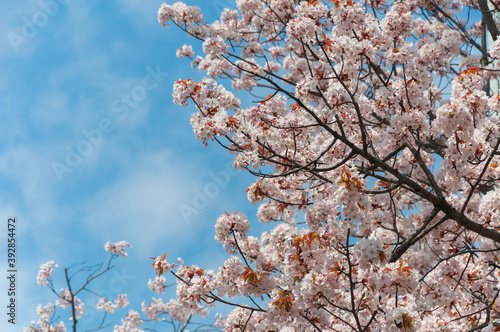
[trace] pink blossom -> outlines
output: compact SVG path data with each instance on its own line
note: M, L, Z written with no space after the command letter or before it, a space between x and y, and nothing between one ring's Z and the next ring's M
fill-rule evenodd
M54 268L56 268L59 266L52 261L52 260L48 262L40 265L40 271L38 272L37 279L37 283L42 286L48 285L47 284L48 279L50 279L54 271Z
M121 241L113 244L112 243L108 241L104 246L105 250L110 252L113 254L119 255L125 257L129 254L124 251L128 247L132 247L129 243L125 241Z
M191 58L194 56L194 52L191 45L184 45L180 48L182 49L177 50L176 55L178 58L182 59L183 57L187 57Z

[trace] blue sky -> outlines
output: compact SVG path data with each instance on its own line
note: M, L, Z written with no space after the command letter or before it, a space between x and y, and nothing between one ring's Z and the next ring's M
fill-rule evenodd
M63 268L83 261L92 264L107 260L108 254L103 249L104 242L126 240L133 245L128 258L118 260L115 272L103 277L92 290L114 298L119 292L128 292L132 308L140 309L140 302L156 295L147 288L147 280L154 277L148 256L157 256L166 252L172 261L181 256L187 263L213 269L225 259L221 246L213 239L215 219L224 211L238 210L246 213L255 222L255 207L247 202L244 191L251 181L250 176L231 171L231 156L213 143L206 148L194 138L189 122L193 109L172 105L172 84L180 78L202 79L202 74L191 69L189 61L175 58L175 50L185 43L196 42L174 27L167 29L158 24L156 12L163 1L148 0L80 1L57 0L35 1L28 0L21 3L0 2L0 64L1 68L0 85L0 246L0 266L6 274L6 227L8 216L17 218L17 325L13 327L5 321L5 308L1 311L0 331L19 331L37 317L35 306L55 300L47 289L36 284L36 276L40 264L52 259L60 265L55 274L56 290L63 287ZM224 6L235 7L231 0L186 2L202 7L207 21L213 21ZM2 309L7 301L6 277L0 279ZM179 206L192 207L196 212L187 217L180 212ZM98 318L86 316L87 328L95 327ZM229 181L217 184L214 173ZM115 318L122 318L129 309L116 312ZM90 316L95 309L87 308Z

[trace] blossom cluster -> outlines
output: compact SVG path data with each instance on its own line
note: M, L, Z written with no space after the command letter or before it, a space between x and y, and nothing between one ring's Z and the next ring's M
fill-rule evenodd
M66 326L62 321L57 324L53 324L52 321L54 313L54 304L50 303L43 307L40 303L37 307L37 313L39 316L39 321L32 321L29 327L24 328L24 332L66 332Z
M75 318L80 319L83 315L85 307L84 302L79 298L72 294L69 288L61 289L55 302L55 305L60 307L64 309L69 308L75 308Z
M122 325L116 325L113 330L115 332L143 332L144 330L138 328L142 325L143 321L140 317L140 315L137 311L131 310L129 310L129 311L125 318L121 320Z
M125 252L125 251L127 247L132 247L128 242L124 241L120 241L116 243L112 243L108 241L104 246L104 249L112 254L119 255L125 257L129 254Z
M54 268L56 268L59 266L52 260L40 265L40 269L37 276L37 283L42 286L46 286L47 284L48 279L51 278L52 275L54 271Z
M119 294L117 298L113 301L108 301L107 302L105 298L100 298L97 304L97 309L102 311L106 311L108 313L113 314L117 308L124 308L128 306L129 302L126 294Z
M500 316L496 308L500 271L497 255L500 248L500 198L497 184L500 178L500 98L490 89L490 80L498 78L499 40L495 35L490 52L485 54L474 37L482 34L480 22L466 21L478 5L469 1L437 1L412 0L403 2L336 0L329 1L237 0L238 11L225 10L218 21L207 23L198 8L178 3L160 7L159 23L172 22L202 42L203 55L194 56L186 45L177 54L189 54L192 66L206 72L210 79L177 81L174 85L174 103L195 108L191 121L195 136L205 145L216 140L233 154L233 167L257 175L246 191L250 202L258 205L257 220L276 227L258 237L250 235L250 220L240 212L222 214L217 220L215 238L230 256L215 274L196 266L178 265L176 271L163 264L178 277L176 306L165 309L174 317L186 317L186 311L195 314L223 296L230 299L245 296L254 306L238 306L219 323L227 331L281 331L312 330L440 331L495 330L492 317ZM246 90L258 98L248 107L216 80L230 78L233 90ZM164 279L150 283L160 292ZM154 271L161 271L160 259ZM303 213L306 223L297 220Z

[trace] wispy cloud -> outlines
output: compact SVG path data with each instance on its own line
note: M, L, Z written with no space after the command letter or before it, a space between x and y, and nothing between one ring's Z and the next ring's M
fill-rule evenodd
M86 204L86 222L89 228L99 227L102 240L110 239L117 240L125 239L136 244L137 248L144 253L148 252L155 246L162 242L186 236L189 232L187 224L183 222L179 214L177 205L180 201L188 199L191 193L191 189L196 183L196 178L191 175L196 171L177 158L171 151L165 150L156 152L141 154L134 159L128 168L124 165L124 171L111 183L97 192Z

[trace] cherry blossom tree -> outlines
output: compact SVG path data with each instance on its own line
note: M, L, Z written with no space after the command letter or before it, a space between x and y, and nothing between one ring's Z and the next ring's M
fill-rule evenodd
M76 332L79 321L85 310L85 305L81 299L80 294L86 292L91 292L90 287L93 282L107 273L114 267L113 263L119 256L126 257L127 253L125 251L127 247L132 247L126 241L122 241L112 244L108 242L104 245L105 250L110 252L110 256L106 264L102 263L96 265L81 267L77 265L64 269L64 273L65 287L58 291L56 290L53 279L53 275L58 266L53 260L41 265L37 278L37 283L41 286L46 286L56 296L55 303L50 302L45 305L39 304L37 308L37 313L39 317L38 321L32 321L31 325L23 330L27 332L63 332L67 330L64 321L57 322L56 308L68 309L70 313L70 319L72 322L72 330ZM126 308L129 303L126 294L121 294L113 301L109 301L102 297L97 304L97 309L105 312L102 320L95 331L106 327L105 322L107 312L113 314L116 308ZM82 273L87 273L87 275L79 285L75 285L75 278Z
M490 89L490 82L498 79L500 52L499 28L494 14L500 7L497 0L416 0L396 1L308 0L236 0L238 11L226 9L217 22L206 23L200 9L183 3L163 4L158 13L160 25L175 25L201 44L203 55L196 55L192 46L184 45L177 52L178 58L189 58L193 67L205 72L208 77L199 82L185 78L174 83L173 102L196 110L191 119L195 136L205 145L217 143L234 155L233 166L256 176L247 190L249 202L259 205L256 220L274 225L259 238L249 235L250 220L238 211L221 215L215 223L215 238L228 253L228 258L217 271L167 261L167 255L157 257L152 266L157 275L149 287L162 294L168 274L176 281L177 298L165 304L161 299L144 312L151 321L160 320L163 312L183 330L194 316L205 315L217 302L234 308L226 317L220 317L215 326L225 331L500 331L499 311L500 243L500 148L500 96ZM127 328L125 324L114 331L139 331L139 324ZM487 46L487 33L494 42Z

